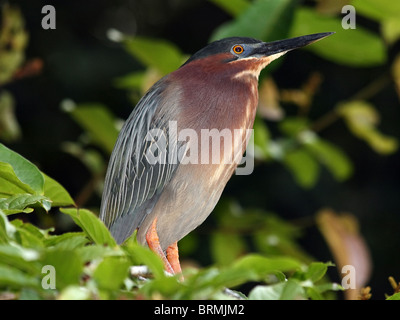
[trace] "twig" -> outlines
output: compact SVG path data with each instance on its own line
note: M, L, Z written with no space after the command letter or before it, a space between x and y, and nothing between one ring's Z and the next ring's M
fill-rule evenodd
M384 74L367 85L360 90L349 99L347 100L366 100L370 98L376 94L388 85L391 81L391 77L386 73ZM324 129L329 126L340 118L340 116L335 109L334 109L324 115L313 123L312 128L313 131L318 132Z
M390 75L386 73L385 73L370 83L355 94L350 100L366 100L370 98L376 94L384 88L390 83L392 79Z
M312 124L311 129L315 132L319 132L329 126L340 118L340 117L336 111L335 109L327 113L317 120Z
M147 277L151 277L152 275L152 273L150 269L146 266L142 265L143 266L131 266L130 269L130 273L132 277L137 277L142 280L148 280ZM164 271L165 275L169 276L173 276L174 275L166 271Z

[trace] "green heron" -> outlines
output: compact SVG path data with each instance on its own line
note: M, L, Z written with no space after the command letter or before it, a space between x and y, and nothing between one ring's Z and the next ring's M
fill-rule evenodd
M121 130L109 162L101 204L100 217L118 243L122 243L137 229L137 241L157 253L163 260L167 272L180 273L181 269L179 261L177 242L203 222L211 212L217 203L224 188L237 166L238 161L202 161L205 155L191 155L194 146L202 153L210 153L210 140L188 138L179 140L178 133L190 129L200 136L203 129L232 130L241 129L241 136L237 139L233 139L231 147L224 145L218 149L218 158L240 159L244 153L252 126L255 118L258 101L258 78L261 70L274 60L291 50L305 46L332 34L333 33L320 33L266 43L255 39L244 37L233 37L213 42L197 52L178 69L159 80L140 100ZM189 156L199 161L184 161ZM171 123L175 124L175 130L171 129Z

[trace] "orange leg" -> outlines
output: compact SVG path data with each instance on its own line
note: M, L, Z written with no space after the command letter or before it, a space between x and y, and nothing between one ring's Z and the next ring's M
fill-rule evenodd
M160 245L159 238L156 229L157 218L155 218L146 234L146 240L149 247L149 248L159 256L160 256L164 263L164 267L166 271L174 275L174 271L171 265L163 251Z
M169 246L166 251L166 256L175 274L178 274L182 272L179 260L179 256L177 242L175 242L175 243Z

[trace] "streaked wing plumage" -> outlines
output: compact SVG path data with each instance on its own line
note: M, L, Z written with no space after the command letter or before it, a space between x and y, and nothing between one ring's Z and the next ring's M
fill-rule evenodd
M167 160L171 152L176 152L178 147L175 137L170 138L169 126L165 112L167 112L162 93L166 86L161 80L142 98L122 128L111 156L106 176L100 212L100 218L110 229L112 234L119 244L131 235L134 230L139 227L144 219L153 209L163 189L174 174L179 163ZM151 139L149 132L153 133L157 139ZM153 158L156 153L158 161Z

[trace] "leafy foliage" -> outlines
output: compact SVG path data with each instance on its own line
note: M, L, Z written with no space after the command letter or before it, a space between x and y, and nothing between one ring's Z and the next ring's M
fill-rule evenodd
M139 298L196 299L206 299L233 298L223 291L225 287L235 287L250 281L259 281L264 289L276 290L280 287L291 290L288 285L295 287L297 291L279 295L279 299L305 298L322 298L325 290L337 290L341 287L332 284L329 286L321 285L320 281L330 264L319 263L307 266L292 258L282 257L266 258L259 255L248 255L238 260L231 266L218 269L214 267L197 270L191 269L185 270L185 279L182 283L178 278L165 275L162 262L154 253L140 246L132 239L122 246L104 246L104 240L113 241L108 231L92 213L87 215L80 222L84 232L67 233L62 235L51 235L49 231L39 229L32 225L9 222L3 212L0 212L1 223L0 268L0 287L20 299L29 292L30 298L45 299L51 298L68 299L86 299L101 298L106 299ZM155 278L144 280L129 275L129 267L133 264L147 264ZM55 267L55 289L47 289L43 282L47 280L46 266ZM260 286L249 293L248 299L273 299L277 296L268 296L265 292L260 293ZM288 282L285 273L291 275ZM89 244L91 237L96 242Z
M211 233L209 248L214 264L206 268L184 267L184 280L165 274L162 262L152 251L137 244L134 236L121 246L117 245L108 230L93 211L79 207L83 200L74 200L62 185L39 170L37 166L0 143L0 296L18 299L225 299L237 298L258 300L317 299L334 298L341 286L330 281L325 273L335 265L330 262L317 262L297 243L304 229L280 218L277 214L240 206L238 202L231 199L222 199L213 214L218 228ZM305 189L314 188L325 168L338 183L349 179L357 167L341 147L324 138L321 132L335 121L344 121L350 135L365 142L373 151L384 156L398 151L398 140L379 131L380 114L367 95L356 95L340 102L319 119L313 119L309 111L316 106L314 98L319 86L318 76L311 78L302 88L289 90L277 89L270 72L279 66L279 61L260 76L260 100L264 104L255 121L255 156L258 165L280 164L292 174L293 182ZM387 62L390 45L400 38L399 9L392 1L350 1L360 14L380 25L383 37L359 26L350 33L343 30L339 13L341 9L334 0L325 5L321 0L315 7L303 6L292 0L209 0L232 16L232 20L214 30L210 40L230 36L251 36L265 41L317 32L336 31L335 35L305 49L331 62L356 68L381 66ZM81 160L97 183L103 178L107 157L111 152L117 136L120 122L105 105L94 103L75 103L66 98L60 106L82 129L83 135L79 141L63 143L63 150ZM145 68L141 71L136 71L114 80L114 85L131 93L133 103L159 78L179 67L186 57L177 46L167 40L128 36L115 30L112 39L119 41L122 48ZM3 10L3 25L0 31L0 85L13 81L20 73L28 38L20 11L7 5ZM331 220L327 220L324 211L317 214L318 227L330 246L339 268L358 255L351 250L353 244L362 242L362 236L336 215L328 210ZM11 93L0 87L0 138L7 142L14 141L19 137L19 129L14 116L14 100ZM70 220L80 231L57 234L55 228L43 229L14 216L34 212L41 214L52 212ZM199 235L192 234L181 241L181 253L189 252L201 242ZM391 67L396 83L400 89L400 58ZM240 289L249 282L258 284L245 293L230 291L225 288ZM294 105L296 113L286 116L281 103ZM145 277L135 272L132 266L147 266ZM398 286L388 298L399 299ZM88 192L96 192L101 188L94 188ZM330 6L327 14L324 6Z

